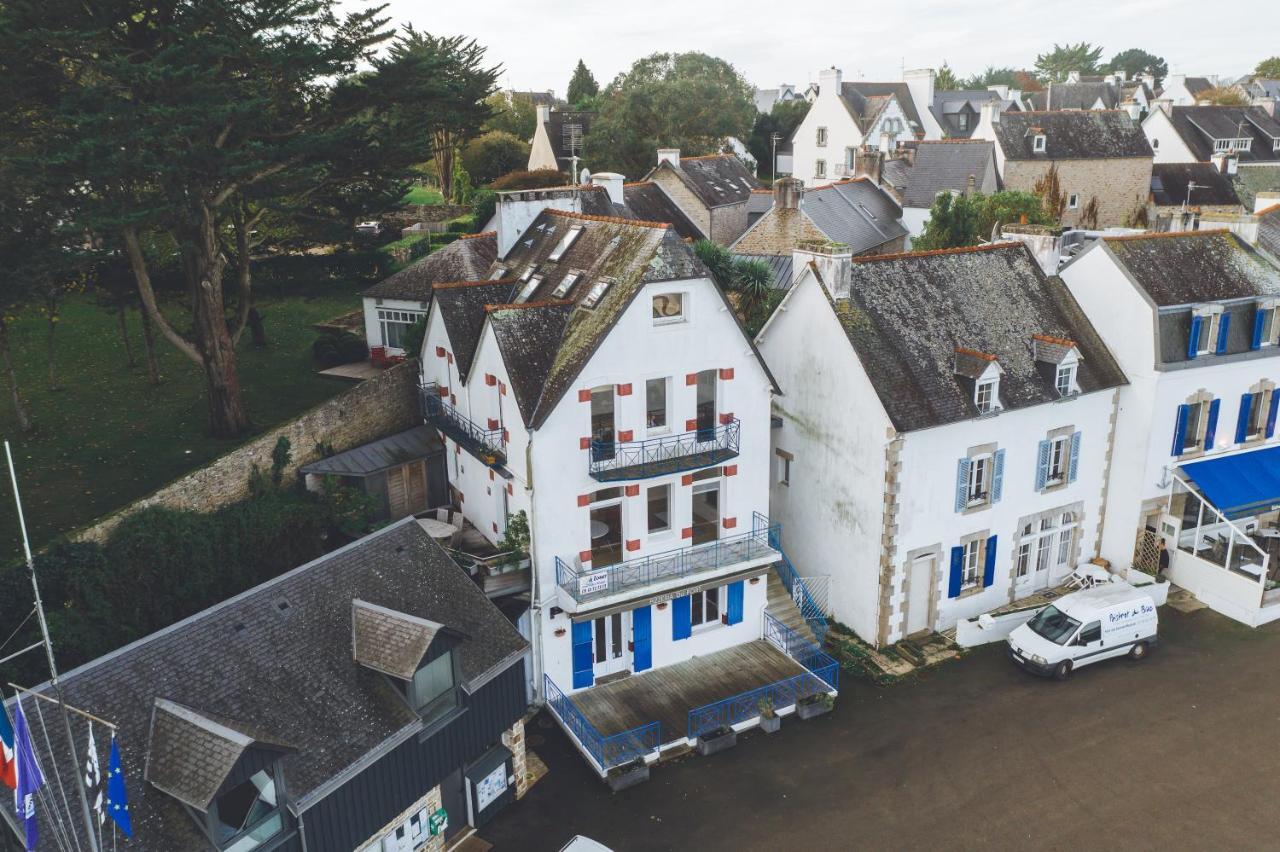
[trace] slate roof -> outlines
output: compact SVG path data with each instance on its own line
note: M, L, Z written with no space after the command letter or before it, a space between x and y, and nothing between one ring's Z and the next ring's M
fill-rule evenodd
M902 210L890 196L873 182L864 178L854 178L805 190L800 203L800 210L833 242L848 245L855 254L866 251L906 235L908 231L901 223Z
M996 139L1008 160L1051 160L1153 157L1153 152L1140 126L1123 111L1065 111L1008 112L1001 115L1000 120L992 125ZM1038 153L1033 151L1033 139L1037 132L1032 128L1040 128L1046 137L1046 151Z
M1181 206L1185 201L1193 208L1204 206L1232 206L1241 204L1230 177L1224 174L1213 163L1154 163L1152 168L1151 187L1151 202L1159 206ZM1188 197L1188 185L1195 184Z
M1205 93L1214 88L1213 82L1204 77L1186 77L1184 81L1184 86L1188 93L1195 97Z
M564 111L552 109L544 125L557 160L568 166L573 155L570 143L570 129L575 126L579 128L580 138L585 140L595 116L595 112L570 110ZM583 153L580 147L576 152L581 161Z
M886 108L890 97L895 97L910 125L908 129L913 136L923 132L923 126L917 107L905 82L855 82L842 82L841 89L841 98L846 104L863 134L872 127L882 111Z
M511 382L512 391L524 422L531 423L564 334L565 327L574 308L574 303L567 301L547 301L532 304L495 306L489 311L489 319Z
M905 432L979 417L970 381L956 377L957 349L994 355L1002 371L999 398L1005 410L1016 410L1060 399L1051 378L1038 369L1033 356L1032 335L1042 334L1075 340L1082 355L1076 378L1083 393L1124 385L1125 377L1063 282L1055 277L1047 278L1023 244L1005 243L981 247L853 259L850 298L832 301L833 308L894 426Z
M305 474L348 476L368 476L443 451L443 443L435 430L422 424L407 430L334 455L303 466L298 470Z
M1052 111L1059 110L1075 110L1114 109L1121 102L1122 92L1120 88L1110 83L1099 81L1082 82L1076 83L1060 83L1050 82L1046 90L1032 94L1036 109ZM1096 107L1100 100L1102 107Z
M206 812L218 791L242 755L253 743L252 738L230 728L216 724L187 707L164 699L155 699L145 774L147 782L201 812Z
M768 255L735 253L731 256L736 260L762 261L769 267L772 276L771 288L778 290L789 290L793 282L793 255Z
M747 209L748 217L755 216L757 217L767 212L773 206L774 200L773 191L769 189L757 189L752 191L747 203Z
M979 90L955 90L935 92L933 103L929 108L935 118L950 137L969 138L974 131L980 117L982 105L989 101L1000 101L1004 109L1013 101L1004 101L997 92L984 89ZM961 112L969 112L971 117L968 127L962 130L956 118Z
M703 240L705 236L700 230L667 195L658 184L650 181L624 184L624 195L627 209L637 220L670 223L682 239Z
M1280 79L1275 79L1253 76L1246 76L1239 79L1236 84L1251 97L1270 97L1280 100Z
M435 290L435 296L453 351L461 380L465 383L469 375L485 316L485 305L509 302L517 279L512 276L495 281L471 282L460 282L438 285Z
M712 208L746 202L753 189L759 188L760 184L742 162L734 154L719 154L707 156L680 158L678 169L668 162L661 163L646 176L646 181L659 169L671 169L707 208Z
M1273 151L1273 139L1280 139L1280 122L1268 115L1259 107L1221 106L1174 106L1169 117L1177 133L1198 160L1209 161L1213 153L1213 139L1252 138L1251 150L1238 152L1239 162L1280 163L1280 151Z
M143 780L156 699L190 708L203 719L298 749L282 759L291 797L305 810L347 770L422 730L421 721L383 676L355 662L352 653L351 601L360 599L447 625L463 636L454 651L466 689L473 691L520 659L529 646L499 610L411 517L63 675L66 702L117 723L135 836L127 848L155 852L208 848L206 842L179 801ZM45 732L36 713L29 716L46 773L52 765L43 744L46 733L60 754L67 752L62 726L51 721ZM192 798L202 798L209 782L194 777L180 782L167 776L170 787ZM81 747L87 734L83 722L75 719L72 730ZM210 755L214 774L226 758ZM41 834L51 836L52 828L45 822ZM179 733L176 725L163 736Z
M963 141L920 142L915 149L914 162L907 168L899 167L905 174L905 184L898 187L902 193L903 205L909 207L931 207L938 193L945 191L964 192L968 189L970 176L974 177L976 191L989 192L996 188L996 169L994 155L994 143L985 140Z
M369 297L399 299L428 303L432 298L432 288L435 283L471 280L484 278L497 255L496 232L461 238L431 253L364 291L362 296Z
M1196 304L1251 297L1280 295L1280 270L1264 260L1251 248L1226 230L1162 233L1120 237L1104 237L1101 242L1137 285L1160 307Z
M362 600L353 600L352 605L353 658L360 664L405 681L412 679L431 644L443 627L440 623L413 616L391 608L378 606Z
M1280 263L1280 204L1276 204L1257 213L1259 227L1257 240L1259 248L1267 252L1275 262Z

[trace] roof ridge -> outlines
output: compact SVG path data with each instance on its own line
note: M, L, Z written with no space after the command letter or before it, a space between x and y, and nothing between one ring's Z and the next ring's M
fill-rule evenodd
M846 178L804 189L806 194L817 191L831 188L837 186L860 182L868 182L870 179L866 176L859 176L851 178Z
M919 140L916 145L953 144L992 144L991 140L967 138L947 138L949 139L929 140Z
M537 301L522 303L515 303L493 304L485 305L485 310L487 314L498 310L521 310L525 309L562 306L574 306L576 303L570 300L558 299L547 299Z
M1054 343L1067 346L1076 347L1076 342L1070 339L1041 333L1036 333L1031 336L1035 340L1039 340L1050 343Z
M1111 113L1121 113L1128 114L1126 110L1111 108L1113 109L1089 110L1076 110L1072 109L1054 110L1033 110L1002 113L1002 117L1006 115L1017 117L1018 116L1045 115L1072 114Z
M431 285L433 290L444 290L493 284L512 284L520 280L516 277L503 277L505 278L493 279L467 280L452 282L442 282Z
M494 231L489 231L471 234L463 234L458 236L457 241L488 237L497 237L497 230Z
M1279 210L1280 210L1280 202L1269 206L1258 211L1253 215L1256 217L1260 217L1268 215Z
M998 356L967 347L956 346L954 351L958 354L964 354L976 357L989 362L998 362Z
M1192 231L1152 232L1140 234L1107 236L1101 238L1106 242L1126 242L1143 240L1222 235L1231 233L1230 229L1226 228Z
M735 155L724 153L718 153L716 154L700 155L694 156L680 157L680 161L691 160L702 160L718 158L727 158Z
M982 244L975 246L970 246L912 252L904 252L852 258L852 263L869 263L878 261L907 259L991 251L1024 246L1020 241L1002 241L1002 242Z
M570 212L551 208L547 208L544 212L551 215L589 221L594 221L659 229L669 229L670 225L666 223L627 219L621 217L603 216Z

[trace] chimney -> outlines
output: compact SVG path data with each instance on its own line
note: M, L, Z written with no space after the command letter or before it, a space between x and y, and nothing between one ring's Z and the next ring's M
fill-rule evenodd
M1138 121L1141 113L1141 108L1137 101L1131 101L1126 106L1129 117L1136 122Z
M1006 100L1010 99L1010 90L1008 86L1004 84L999 84L997 85L991 85L987 86L987 90L996 93L1001 99Z
M976 175L972 173L968 176L965 193L965 196L973 196L976 192Z
M1185 89L1185 84L1186 74L1178 73L1180 74L1170 74L1166 79L1164 89L1166 92L1176 87Z
M1078 84L1080 81L1080 74L1078 70L1069 71L1066 83L1071 84Z
M865 177L878 185L881 179L885 154L883 150L859 149L855 156L855 177Z
M625 203L624 189L625 177L621 174L610 172L599 172L591 175L591 185L605 188L612 203L620 205Z
M537 124L540 126L549 121L550 107L548 104L536 104L536 110Z
M839 95L842 81L842 71L834 67L828 69L824 69L819 72L819 97L825 95Z
M1154 95L1156 88L1156 82L1155 75L1150 72L1144 72L1138 78L1146 85Z
M774 207L778 209L786 209L791 210L798 209L803 193L802 184L800 180L790 177L783 177L775 181L773 188Z
M657 151L657 163L660 165L665 162L675 167L679 168L680 154L680 149L676 148L659 148Z
M1153 106L1163 112L1167 115L1171 115L1171 112L1173 104L1171 99L1167 98L1155 99Z
M989 100L981 104L979 125L989 124L993 125L999 123L1001 110L999 101Z
M903 79L907 86L917 111L922 121L934 123L932 111L935 92L936 72L931 68L904 71ZM940 125L935 130L940 133L942 129Z
M1253 99L1253 104L1261 109L1268 115L1274 118L1277 116L1277 99L1273 97L1258 97Z
M814 263L821 280L833 299L848 299L850 291L852 251L847 245L812 241L802 241L793 252L792 266L794 275L798 275L809 263Z

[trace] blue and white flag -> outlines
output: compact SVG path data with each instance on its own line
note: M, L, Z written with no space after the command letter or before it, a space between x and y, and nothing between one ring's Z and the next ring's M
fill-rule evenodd
M106 805L107 815L113 820L126 837L132 837L132 826L120 756L116 739L113 733L111 744L108 769Z
M17 785L15 789L15 803L17 818L24 825L26 850L35 850L38 839L38 822L36 814L36 793L46 783L38 764L31 740L28 724L19 699L14 702L14 749L17 768Z

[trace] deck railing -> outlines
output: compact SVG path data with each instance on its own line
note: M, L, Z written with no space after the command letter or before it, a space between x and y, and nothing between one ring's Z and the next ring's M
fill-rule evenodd
M781 524L770 525L768 519L756 512L753 516L753 529L767 529L769 544L779 553L780 559L776 567L780 578L812 632L819 646L823 645L829 625L826 615L811 594L803 579L799 575L782 548L780 540Z
M654 722L610 736L603 736L585 716L569 696L562 692L548 675L544 673L544 684L547 705L565 728L586 750L602 774L606 774L611 768L624 764L658 750L661 744L660 723Z
M666 475L718 464L736 457L739 453L741 424L739 419L733 418L729 422L717 427L637 441L592 441L588 473L597 481L616 481Z
M431 381L420 386L424 418L465 448L487 465L501 464L506 461L502 429L484 429L461 413L440 394L440 386Z
M838 667L834 658L822 651L820 646L808 640L802 635L784 624L769 613L764 611L763 638L813 673L823 672L832 674L831 678L823 677L831 689L838 689Z
M776 559L779 555L771 540L767 527L719 539L708 543L675 549L595 569L572 565L556 557L557 583L580 603L668 580L685 578L699 573L707 573L736 564L765 557Z

